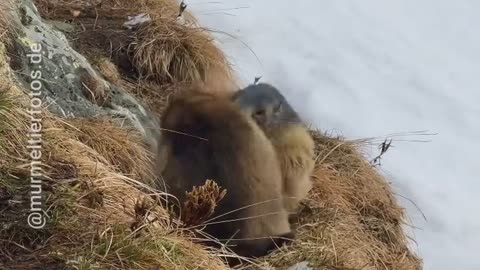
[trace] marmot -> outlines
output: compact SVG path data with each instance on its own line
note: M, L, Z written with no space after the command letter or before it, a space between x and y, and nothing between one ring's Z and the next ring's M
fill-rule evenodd
M257 257L265 255L277 246L292 240L293 236L288 220L288 215L283 205L281 169L273 146L258 126L235 106L228 97L221 97L210 94L206 91L197 91L193 89L174 96L161 118L162 133L159 145L159 155L158 168L169 193L177 197L180 202L184 201L186 191L190 191L195 186L203 185L206 179L211 179L228 191L215 210L212 224L206 224L205 232L232 245L231 249L239 255L247 257Z
M300 201L305 198L312 187L311 176L314 166L314 142L303 122L284 97L276 88L269 84L263 83L250 85L235 93L232 98L233 100L245 114L253 118L262 129L275 147L281 166L283 181L283 193L285 197L284 203L286 210L290 213L294 213L297 209Z

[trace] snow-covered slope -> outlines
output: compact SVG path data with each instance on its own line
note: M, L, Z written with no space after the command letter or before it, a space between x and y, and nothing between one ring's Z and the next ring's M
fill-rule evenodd
M396 0L392 1L374 0L231 0L219 2L203 0L191 0L186 2L203 24L221 32L234 35L237 39L225 34L218 35L223 47L232 59L245 84L253 81L255 76L263 75L263 81L271 82L280 87L296 109L316 127L342 134L350 138L381 136L392 133L420 130L428 130L439 134L429 138L433 142L423 143L394 141L394 148L385 155L382 168L392 181L397 193L414 201L425 215L427 221L409 200L402 200L411 219L419 253L424 259L426 269L480 269L479 249L480 235L480 186L478 173L480 146L480 37L478 30L480 23L480 2L475 0L448 1L444 0ZM402 139L426 139L413 136Z

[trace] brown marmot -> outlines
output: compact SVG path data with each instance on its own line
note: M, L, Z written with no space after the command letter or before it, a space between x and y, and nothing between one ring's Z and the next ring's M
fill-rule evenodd
M231 245L231 249L241 256L252 257L263 256L276 247L294 238L288 220L288 215L283 205L281 170L272 144L251 118L245 116L228 97L219 97L203 91L190 90L176 96L170 102L161 118L162 135L159 145L159 157L158 168L169 193L175 196L182 202L186 191L190 191L193 186L202 186L206 179L212 179L228 192L217 207L212 222L206 224L205 232Z

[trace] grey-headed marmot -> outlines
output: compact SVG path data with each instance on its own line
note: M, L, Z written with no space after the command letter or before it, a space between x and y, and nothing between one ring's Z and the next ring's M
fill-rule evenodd
M314 142L303 122L284 97L276 88L269 84L263 83L250 85L235 93L232 98L233 100L245 114L253 118L262 129L275 147L281 167L283 180L283 193L285 197L284 203L285 207L289 213L294 213L297 209L299 202L307 196L307 194L312 187L311 176L314 166Z

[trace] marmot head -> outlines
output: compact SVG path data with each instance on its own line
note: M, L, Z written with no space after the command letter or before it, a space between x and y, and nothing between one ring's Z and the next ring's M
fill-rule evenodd
M298 115L286 100L285 98L276 88L269 84L261 83L260 84L250 85L243 89L235 93L232 99L241 109L245 113L249 115L261 126L265 128L273 127L290 123L297 123L301 122Z

